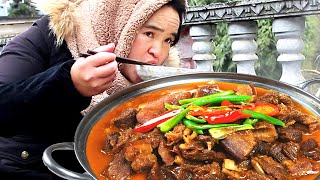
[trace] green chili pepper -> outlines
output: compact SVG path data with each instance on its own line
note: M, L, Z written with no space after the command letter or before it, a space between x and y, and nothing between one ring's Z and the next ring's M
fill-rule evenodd
M165 107L167 110L178 109L182 109L182 107L177 105L172 105L168 103L165 103Z
M204 134L203 130L199 129L194 129L189 127L192 127L193 122L192 124L193 121L185 119L184 118L183 122L186 127L194 131L199 134Z
M200 119L191 115L187 114L186 117L188 119L197 123L206 123L206 120L204 118Z
M190 120L185 119L184 121L183 119L183 122L186 126L187 128L192 129L197 129L204 130L214 128L229 127L237 126L240 124L198 124Z
M189 110L190 110L191 107L189 107L185 109L181 112L175 116L164 122L158 125L158 126L160 130L160 131L164 133L169 131L170 130L184 118Z
M202 134L200 135L204 134L203 130L197 129L191 129L194 131L198 134Z
M234 101L242 101L251 100L252 98L251 96L245 95L227 95L223 96L212 96L214 97L207 96L200 98L197 100L187 104L185 104L180 107L184 108L188 107L187 106L192 104L200 106L208 104L216 103L220 103L225 100Z
M233 126L229 127L213 128L212 128L208 130L211 136L215 139L224 139L227 135L237 131L252 129L254 129L252 125L248 124L244 124L242 125Z
M205 96L194 98L185 99L179 100L179 102L181 105L190 103L194 101L199 100L201 98L207 98L221 96L234 94L234 91L232 90L226 90L228 91L217 92L219 93L212 94Z
M280 120L275 118L271 116L266 115L261 113L248 110L243 110L242 109L243 113L251 115L251 118L260 119L271 123L275 125L283 126L284 128L285 124L285 123Z
M247 118L244 122L243 124L251 124L252 125L256 123L257 121L258 123L258 119L253 119Z

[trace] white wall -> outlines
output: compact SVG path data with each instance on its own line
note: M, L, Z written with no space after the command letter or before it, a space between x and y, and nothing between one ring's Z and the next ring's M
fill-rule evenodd
M1 1L0 2L0 16L8 16L8 10L10 7L10 3L13 1L9 1L3 0Z
M0 16L8 16L8 11L7 7L1 4L0 5Z

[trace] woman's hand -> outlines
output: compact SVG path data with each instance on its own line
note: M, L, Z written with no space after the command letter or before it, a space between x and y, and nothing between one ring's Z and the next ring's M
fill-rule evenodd
M116 55L113 52L115 47L114 43L112 43L97 48L93 50L100 53L90 56L86 58L80 58L75 62L71 68L71 78L75 87L78 91L78 92L84 96L92 96L101 93L111 86L112 83L116 76L117 70L117 63L115 60Z

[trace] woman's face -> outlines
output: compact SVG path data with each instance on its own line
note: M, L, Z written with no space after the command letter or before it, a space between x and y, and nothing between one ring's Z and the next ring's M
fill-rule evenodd
M161 65L168 57L169 51L171 46L174 41L179 28L180 22L179 13L169 6L164 6L156 11L150 18L141 28L138 32L134 41L130 52L128 58L153 64ZM123 69L122 73L131 81L135 83L142 81L137 75L135 65L123 64Z

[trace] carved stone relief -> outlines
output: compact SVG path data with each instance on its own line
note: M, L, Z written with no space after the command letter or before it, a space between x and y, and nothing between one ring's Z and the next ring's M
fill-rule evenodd
M213 23L221 21L227 21L250 20L265 18L268 18L292 16L298 16L316 14L320 14L320 0L271 0L267 1L263 0L250 0L230 4L224 3L214 4L198 7L188 7L186 16L184 20L184 24L194 24Z

